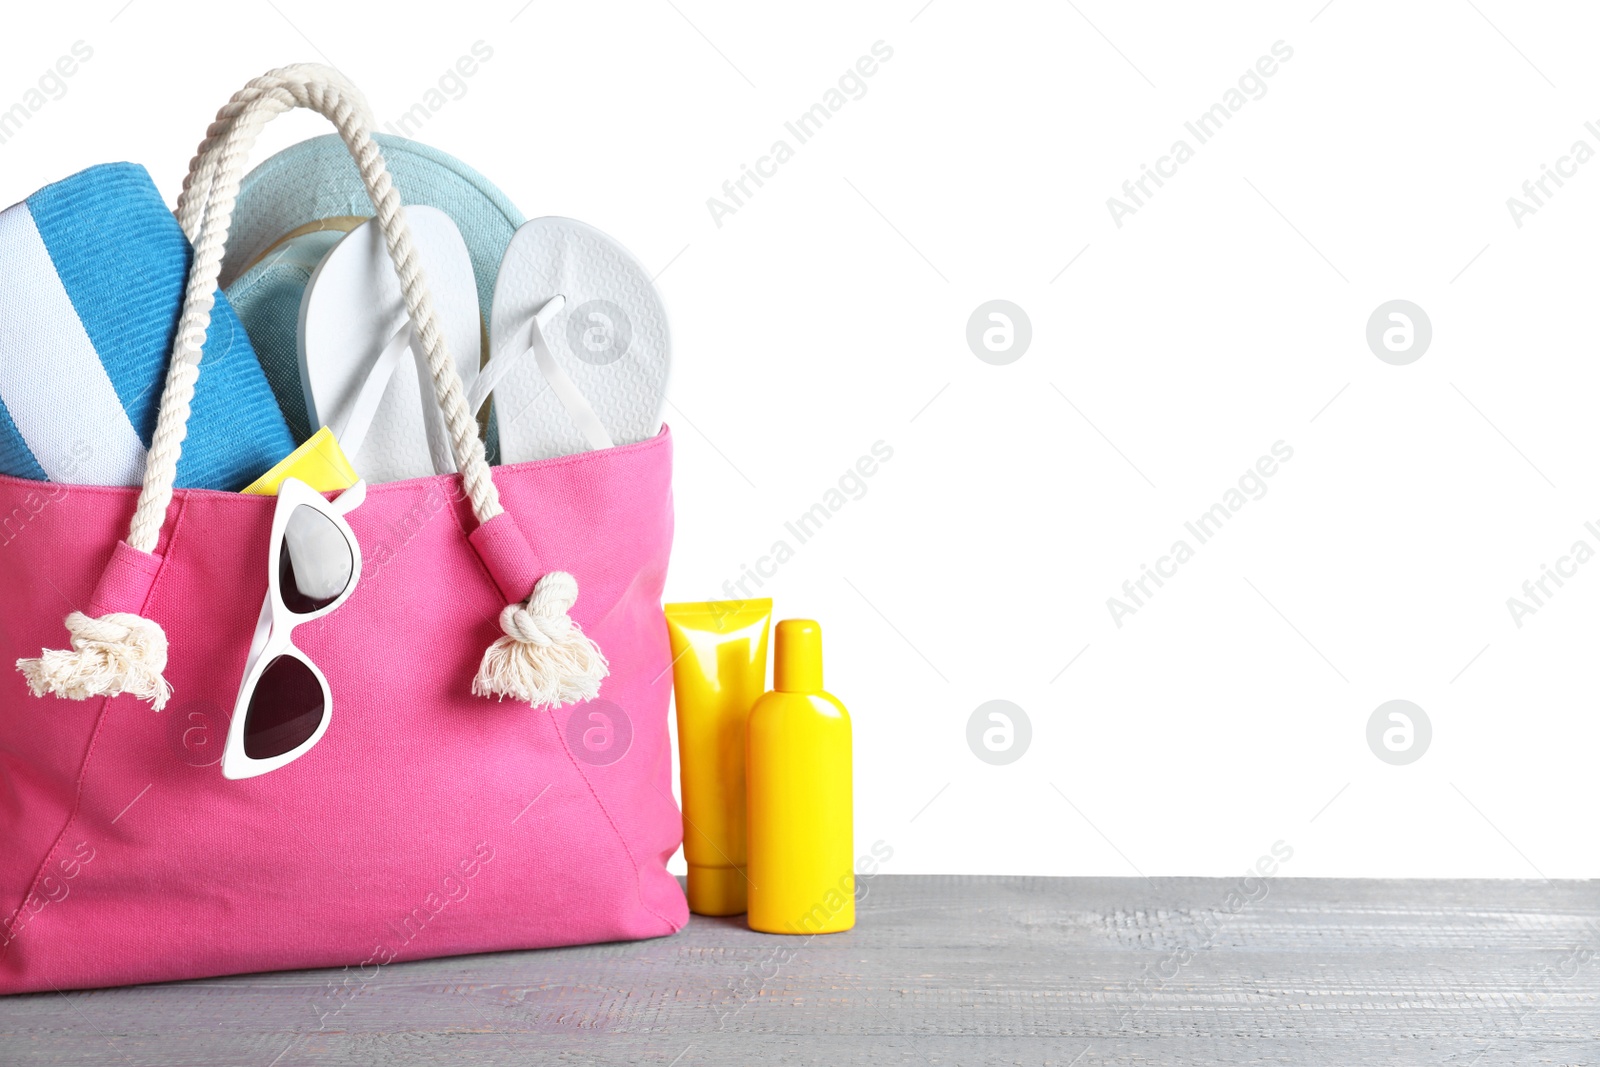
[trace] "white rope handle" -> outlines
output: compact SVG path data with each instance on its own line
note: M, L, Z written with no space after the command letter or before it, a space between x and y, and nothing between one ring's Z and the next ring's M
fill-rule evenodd
M295 106L315 109L333 122L357 164L402 287L412 334L420 345L448 431L452 453L480 526L504 515L477 551L494 569L529 565L532 551L514 521L502 509L463 385L438 326L432 302L396 192L371 132L371 121L363 98L337 71L312 64L278 69L250 82L221 110L192 162L176 212L181 226L195 246L143 484L126 544L138 552L154 552L170 502L244 161L265 123ZM554 707L594 698L610 668L599 648L569 616L579 590L571 574L551 570L534 581L532 593L501 612L503 635L486 650L471 688L476 695L516 698L537 707ZM171 692L163 676L169 648L159 625L136 614L111 612L94 621L75 611L67 620L73 647L17 662L33 691L78 699L129 693L147 701L158 711ZM137 569L142 565L115 554L107 571Z
M247 156L263 126L277 115L299 106L316 110L332 122L355 160L381 229L446 422L453 455L477 519L485 523L502 512L476 421L466 403L464 387L437 323L432 299L395 189L377 144L372 140L370 111L360 93L334 69L316 64L301 64L278 69L251 81L222 108L197 151L178 204L177 218L194 245L194 255L142 487L128 537L129 546L148 553L154 551L171 497L232 216Z

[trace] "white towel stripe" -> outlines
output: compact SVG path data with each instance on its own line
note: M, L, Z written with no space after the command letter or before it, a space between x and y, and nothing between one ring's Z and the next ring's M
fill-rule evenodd
M91 485L132 486L141 483L146 453L60 279L26 203L0 211L0 400L50 481Z

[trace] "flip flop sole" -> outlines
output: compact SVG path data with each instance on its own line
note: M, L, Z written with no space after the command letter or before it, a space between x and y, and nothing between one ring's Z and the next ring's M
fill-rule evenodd
M401 287L388 256L380 229L373 220L350 231L316 267L302 301L297 346L310 427L343 426L381 352L407 320ZM455 470L431 381L410 354L401 357L362 441L349 457L365 480L376 484ZM476 376L480 358L481 328L471 259L461 233L444 211L414 205L404 209L450 355L466 384Z
M670 340L666 312L646 270L626 249L596 228L571 219L544 216L520 226L507 249L497 278L490 327L490 352L500 354L519 344L525 345L533 314L557 295L566 303L548 324L544 335L552 356L581 393L617 446L644 440L659 432L670 363ZM513 368L493 391L502 462L514 463L587 451L591 446L530 355Z

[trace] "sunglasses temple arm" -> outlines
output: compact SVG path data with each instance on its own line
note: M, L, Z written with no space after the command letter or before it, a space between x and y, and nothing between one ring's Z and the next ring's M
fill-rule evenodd
M367 491L367 484L363 479L344 490L329 505L332 511L341 516L347 515L358 507L364 502Z

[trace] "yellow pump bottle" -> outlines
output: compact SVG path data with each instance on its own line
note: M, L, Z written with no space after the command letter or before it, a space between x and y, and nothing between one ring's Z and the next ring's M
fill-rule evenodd
M821 631L816 621L794 619L777 624L774 689L757 700L747 723L748 819L748 926L760 932L801 935L837 932L852 928L855 921L851 720L845 706L823 689Z

